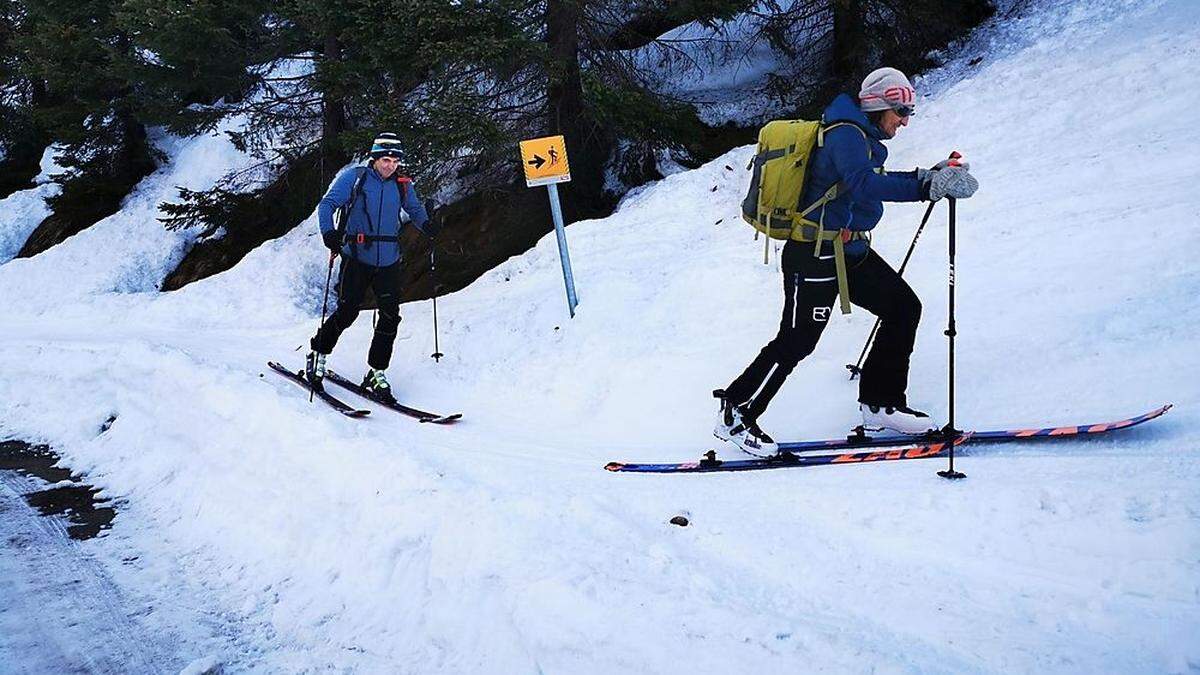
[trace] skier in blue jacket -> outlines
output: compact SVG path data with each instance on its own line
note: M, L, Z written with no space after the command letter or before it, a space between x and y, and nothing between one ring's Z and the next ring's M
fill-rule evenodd
M814 204L831 186L841 183L839 196L807 216L828 230L845 231L844 248L851 302L877 315L882 323L861 372L859 400L864 427L917 435L940 428L927 414L909 407L906 395L909 364L921 311L921 303L909 285L872 249L867 238L857 233L870 231L881 221L884 201L905 202L970 197L978 186L967 165L949 159L928 170L890 172L883 169L888 154L883 142L906 126L915 108L915 91L906 76L894 68L878 68L864 79L857 98L842 93L823 112L824 144L813 153L801 205ZM728 387L714 392L722 404L714 434L754 455L771 456L778 452L777 444L756 423L797 363L813 351L829 319L838 291L832 242L824 242L819 255L814 255L814 243L789 240L783 248L784 304L779 333Z
M354 322L368 287L374 289L379 313L367 359L369 368L362 385L381 399L395 401L384 371L389 365L400 319L399 310L400 280L402 253L399 241L400 231L406 221L428 236L434 235L428 215L411 180L401 169L402 151L397 135L383 132L374 141L367 165L348 168L336 177L318 205L318 218L322 239L333 255L340 255L341 262L336 309L320 327L310 343L311 351L306 360L306 375L314 387L321 387L326 370L326 357L333 349L342 332ZM334 213L342 210L343 219L340 229L334 221Z

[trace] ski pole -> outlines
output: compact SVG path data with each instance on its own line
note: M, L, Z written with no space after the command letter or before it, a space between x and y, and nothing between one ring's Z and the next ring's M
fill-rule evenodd
M854 380L861 372L861 368L866 355L876 336L882 320L877 317L876 321L854 365L847 364L846 368L850 371L850 379ZM931 201L916 231L897 274L902 276L913 253L918 239L931 215L936 202ZM961 154L953 150L948 157L952 160L961 159Z
M961 433L954 427L955 405L955 338L956 334L955 313L955 263L956 241L956 200L949 197L949 228L948 244L949 260L948 293L949 307L947 328L945 332L949 342L948 357L948 407L949 421L942 431L944 439L949 443L949 465L947 470L937 472L939 476L948 479L965 479L965 474L954 469L954 438Z
M440 358L444 355L440 352L439 345L439 337L437 307L437 297L438 289L436 272L435 251L435 246L431 243L430 256L430 268L433 287L432 304L433 302L433 322L435 342L435 350L431 357L435 359L435 362L440 362Z
M318 333L324 325L326 319L328 295L334 263L337 254L331 251L328 264L327 277L324 289L321 320L318 329ZM312 402L315 391L314 383L309 382L310 394L310 402Z
M866 355L877 334L881 324L881 320L878 316L855 364L847 364L846 368L850 371L850 380L861 374L861 368ZM907 252L899 269L898 274L902 276L915 249L916 243L932 213L936 202L930 202L916 231Z

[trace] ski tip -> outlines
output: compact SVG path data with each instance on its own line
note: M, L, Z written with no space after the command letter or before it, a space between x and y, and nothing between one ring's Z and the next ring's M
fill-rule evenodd
M617 462L613 461L606 464L604 468L609 471L614 472L621 471L625 466L625 464L621 462Z
M441 425L453 424L462 418L462 412L449 415L419 418L419 422L423 424L427 423Z

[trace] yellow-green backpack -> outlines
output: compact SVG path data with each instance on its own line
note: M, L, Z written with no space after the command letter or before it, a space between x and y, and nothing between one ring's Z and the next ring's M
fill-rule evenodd
M750 187L742 205L743 219L764 235L764 263L766 263L770 239L814 242L814 255L819 255L821 241L833 241L842 313L850 313L849 295L845 269L844 242L851 238L863 238L864 234L836 231L826 231L823 227L823 209L820 220L812 221L806 216L838 196L841 184L832 185L814 204L801 205L812 154L816 148L823 146L825 132L840 126L849 126L863 132L856 126L845 121L826 126L820 121L796 120L777 120L768 123L759 131L757 151L748 168L752 169Z

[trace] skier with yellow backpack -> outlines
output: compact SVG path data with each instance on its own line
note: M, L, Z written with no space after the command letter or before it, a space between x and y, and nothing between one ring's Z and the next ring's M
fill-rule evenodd
M770 239L787 239L782 255L784 306L778 334L728 387L714 391L721 404L715 435L756 456L772 456L778 452L777 444L756 423L797 363L813 351L832 313L834 300L840 296L840 311L849 314L851 302L880 317L879 331L861 372L859 399L864 428L919 435L940 428L927 414L909 407L906 395L908 370L921 311L921 303L909 285L871 248L868 234L882 218L884 201L909 202L971 197L979 185L965 164L953 157L927 169L904 172L884 171L887 150L881 142L894 137L914 113L916 94L906 75L893 68L879 68L865 77L857 98L842 93L825 110L821 121L785 120L771 122L760 131L749 192L743 204L743 218Z

